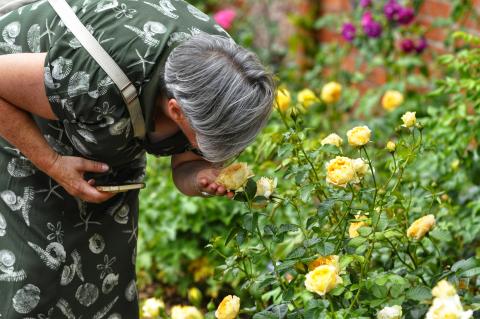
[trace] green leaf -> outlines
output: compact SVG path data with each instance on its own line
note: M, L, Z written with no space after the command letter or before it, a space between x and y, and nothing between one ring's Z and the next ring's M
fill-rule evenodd
M280 225L278 233L281 234L289 232L298 230L299 228L300 227L294 224L283 224L281 225Z
M421 301L428 300L432 298L431 290L429 287L423 286L418 286L408 289L406 294L407 298L412 299L410 300Z
M305 255L306 249L302 247L298 247L292 251L287 257L286 259L297 259L303 257Z
M477 268L473 268L460 273L459 276L468 278L478 276L476 275L480 275L480 267L475 267Z
M225 246L227 246L229 242L233 239L240 229L241 228L235 227L231 229L225 241Z
M255 196L257 190L257 186L255 181L254 180L250 178L247 182L246 186L245 187L245 192L248 199L253 199Z
M479 265L480 263L480 261L477 260L473 257L470 258L465 260L465 259L459 261L452 265L451 269L453 272L457 272L458 270L462 270L464 271L470 269Z

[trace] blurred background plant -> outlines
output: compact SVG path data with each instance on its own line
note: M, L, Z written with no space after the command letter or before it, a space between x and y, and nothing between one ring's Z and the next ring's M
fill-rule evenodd
M404 318L424 318L432 302L432 289L442 278L452 282L465 308L476 310L480 308L480 199L479 124L480 81L477 73L480 57L478 31L479 3L468 0L411 0L292 1L270 0L189 1L209 13L242 45L255 51L277 76L279 85L276 109L268 125L256 142L241 155L239 161L248 163L258 179L263 176L277 179L278 185L265 208L254 201L257 185L250 181L241 203L221 198L186 198L175 189L169 171L169 159L149 158L147 190L142 191L137 268L144 317L201 318L211 318L225 295L237 295L241 301L240 318L372 318L386 306L401 305ZM351 184L344 189L326 182L326 163L342 166L340 162L329 162L338 156L363 159L366 170L360 184ZM346 132L356 126L367 126L371 132L371 142L360 148L348 146ZM428 215L434 215L436 225L417 240L407 236L407 230L415 220ZM320 270L342 278L319 287L312 278L322 278ZM409 129L401 126L405 112L414 112L418 123ZM322 257L338 256L338 266L327 260ZM344 141L341 147L330 144L340 144L334 132Z

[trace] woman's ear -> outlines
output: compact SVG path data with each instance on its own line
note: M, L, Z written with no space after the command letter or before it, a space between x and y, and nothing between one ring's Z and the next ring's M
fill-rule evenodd
M167 113L169 117L177 123L182 122L186 119L183 112L178 104L176 99L169 99L167 102Z

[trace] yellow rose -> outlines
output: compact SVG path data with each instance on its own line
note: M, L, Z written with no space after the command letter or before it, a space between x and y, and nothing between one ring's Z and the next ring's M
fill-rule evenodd
M390 307L385 307L380 311L377 314L377 319L401 319L402 317L402 307L397 305Z
M261 177L257 182L257 187L256 196L262 196L266 198L269 198L274 191L276 187L277 183L276 179L272 179L265 177Z
M384 95L382 99L382 105L384 109L388 111L392 111L394 110L403 103L404 99L404 97L401 92L393 90L388 90Z
M321 296L323 296L330 291L335 288L338 284L342 283L342 278L338 274L336 267L331 265L322 265L317 267L306 275L305 284L307 290L314 292Z
M338 135L334 133L333 133L329 135L322 140L321 143L322 146L327 145L333 145L340 148L343 143L343 139Z
M215 317L218 319L235 319L238 315L240 308L240 300L241 299L236 296L228 295L222 301L218 307L215 313Z
M406 112L401 118L404 124L402 126L409 128L414 126L416 123L416 112Z
M291 97L290 92L286 89L279 89L277 90L276 99L276 103L277 107L281 112L285 112L289 107L291 103Z
M351 238L355 238L359 236L358 229L362 227L367 226L367 223L364 221L361 221L357 222L352 222L349 227L349 237ZM362 215L358 215L354 218L357 220L367 219L366 218L366 216Z
M308 89L301 90L298 94L297 98L299 103L303 105L303 106L307 108L316 102L318 102L318 98L312 90Z
M308 267L309 271L311 271L318 267L323 265L327 265L334 266L337 272L340 272L339 260L339 256L335 255L331 255L329 256L321 256L309 263Z
M342 86L339 83L335 82L328 82L322 89L321 95L321 99L327 104L331 104L335 103L340 99L342 90Z
M435 219L434 215L431 214L420 218L413 222L413 224L408 228L407 233L407 237L412 238L419 240L423 238L435 225Z
M253 172L250 169L246 163L235 163L227 167L222 170L216 180L216 183L223 185L226 189L231 190L236 190L242 187L246 183L249 178L254 176Z
M171 319L203 319L203 315L202 314L196 307L190 306L183 306L177 305L172 307L171 312Z
M351 146L358 147L365 145L370 141L371 135L371 130L366 126L357 126L359 127L355 127L347 132L348 141Z
M148 318L154 318L158 317L160 313L160 309L164 308L165 306L164 302L162 300L155 298L148 298L144 303L142 307L142 316Z
M357 175L351 159L346 157L337 156L336 158L329 161L326 166L327 174L326 180L327 182L336 186L345 188L349 182L357 182Z
M450 297L434 298L433 303L426 315L425 319L465 319L472 318L473 312L472 310L464 311L458 294Z
M356 174L357 178L354 182L359 183L361 178L363 178L367 173L369 169L369 167L368 163L361 158L356 158L358 159L352 159L352 164Z
M392 153L395 152L396 148L396 144L392 141L389 141L386 146L386 149L390 152Z
M439 298L446 297L451 297L456 295L457 293L455 288L446 280L441 280L432 290L432 295Z

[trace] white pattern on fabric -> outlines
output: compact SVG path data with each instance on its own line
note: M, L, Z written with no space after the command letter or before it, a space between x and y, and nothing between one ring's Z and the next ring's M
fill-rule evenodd
M143 57L139 52L138 49L135 49L136 53L139 58L139 60L138 61L133 63L126 67L129 68L130 68L139 64L142 64L143 75L145 76L146 74L146 64L154 65L155 63L154 61L150 61L146 60L146 58L149 54L149 49L151 48L148 48L147 51Z
M128 284L125 290L125 297L127 301L131 302L135 300L137 296L137 290L135 280L131 280Z
M7 170L9 174L13 177L18 178L23 178L31 176L36 173L36 169L34 165L25 157L21 153L18 149L9 147L4 147L5 150L9 150L15 152L17 155L17 157L13 157L9 162L7 166Z
M1 237L5 236L6 232L7 226L6 220L2 214L1 212L0 215L0 237Z
M131 9L127 8L126 4L122 3L120 6L120 8L116 7L113 9L117 12L116 13L115 17L118 19L122 18L123 16L127 18L132 19L133 17L133 15L135 15L137 11L135 9Z
M12 22L6 26L5 27L2 32L2 37L4 42L0 42L0 49L10 54L23 52L22 51L22 47L19 45L15 45L15 41L19 34L20 34L21 26L20 22L16 21Z
M153 21L147 21L144 25L142 30L135 26L128 25L124 25L124 27L134 32L147 46L151 47L155 47L160 44L160 40L153 38L157 35L163 34L167 32L167 28L162 23Z
M12 299L12 304L15 311L21 314L26 314L32 311L38 304L40 300L40 289L36 286L31 284L27 284L17 291Z
M105 306L99 311L94 315L92 319L100 319L104 318L105 314L106 316L107 314L115 304L118 300L119 299L118 295L115 299Z
M53 195L59 199L64 200L63 196L58 193L57 190L58 189L60 188L61 190L61 186L60 185L55 183L52 178L49 178L49 188L45 189L41 189L35 192L38 193L46 193L45 198L44 196L43 202L46 203L51 197Z
M179 17L177 14L173 13L176 9L169 0L159 0L159 5L144 1L144 3L151 6L166 16L173 19L178 19Z
M41 51L40 44L40 26L37 24L35 24L30 27L28 32L27 35L27 43L29 48L31 52L39 53Z
M32 187L25 187L23 196L17 196L13 191L9 190L4 191L0 193L0 196L2 199L12 211L21 211L22 216L27 226L30 226L29 214L31 207L31 203L34 198L34 192Z
M104 257L104 263L102 264L97 264L96 269L102 272L100 274L100 279L104 279L106 275L107 275L113 272L112 266L115 262L116 261L116 257L109 258L108 254L105 254Z
M119 278L119 274L110 273L103 278L102 289L102 293L105 294L109 294L118 284Z
M88 93L90 84L90 76L87 72L83 71L79 71L74 74L73 75L69 80L68 89L68 93L69 97L73 97Z
M17 282L25 280L27 276L23 269L15 271L14 267L16 259L15 255L9 250L0 250L0 281L13 282Z
M105 246L105 241L103 237L99 234L95 233L89 240L89 248L91 252L95 254L99 254L104 250Z
M53 270L57 270L66 259L66 253L63 245L57 242L52 242L48 244L45 250L36 244L29 241L28 244L38 255L47 267Z
M114 85L114 83L110 77L106 76L106 77L98 81L96 90L90 91L88 93L89 96L95 99L106 94L107 93L110 86Z
M73 61L60 56L58 58L51 62L52 71L51 76L52 74L53 79L59 80L63 80L64 79L69 75L72 70L73 66Z
M96 9L95 10L96 13L111 9L112 9L118 6L118 1L116 0L101 0L97 5Z
M75 297L82 306L88 307L95 303L98 298L99 294L99 290L98 289L94 284L90 283L86 283L79 286L75 294Z
M198 9L194 6L190 4L188 4L187 7L188 11L196 18L198 19L206 22L210 20L210 17L206 14Z
M73 258L73 263L70 265L65 265L62 271L60 283L63 286L69 285L74 278L76 274L77 275L83 283L85 281L83 273L82 266L81 257L78 251L74 250L71 254L72 260Z
M61 297L56 304L57 308L59 308L63 315L67 317L67 319L74 319L76 318L71 307L67 301Z

